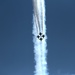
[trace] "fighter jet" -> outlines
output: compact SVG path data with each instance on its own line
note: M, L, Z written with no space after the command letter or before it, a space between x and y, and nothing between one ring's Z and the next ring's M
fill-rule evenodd
M44 39L45 35L44 35L40 32L38 36L37 34L37 38L41 41Z

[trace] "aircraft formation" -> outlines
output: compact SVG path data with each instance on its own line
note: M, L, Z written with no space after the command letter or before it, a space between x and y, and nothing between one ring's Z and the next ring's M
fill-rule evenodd
M44 39L45 35L42 35L44 34L40 32L38 36L37 34L37 38L41 41Z

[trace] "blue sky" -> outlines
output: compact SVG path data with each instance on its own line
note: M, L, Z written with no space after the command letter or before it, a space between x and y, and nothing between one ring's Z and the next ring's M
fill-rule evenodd
M32 42L33 37L32 32L32 15L33 13L32 0L0 0L0 75L33 75L35 62L34 61L33 44L33 40ZM69 75L75 74L75 1L73 0L46 0L46 19L47 31L48 41L47 39L48 48L47 46L48 52L47 59L48 65L48 69L49 73L53 75L64 74L71 74Z

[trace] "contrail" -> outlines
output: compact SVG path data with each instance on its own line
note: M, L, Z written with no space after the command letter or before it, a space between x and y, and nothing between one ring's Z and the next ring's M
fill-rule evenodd
M34 74L37 75L48 75L47 68L47 63L46 59L47 51L46 47L47 47L46 39L47 39L46 33L46 29L45 20L46 20L45 13L45 1L43 0L33 0L33 6L34 10L33 17L33 36L34 34L33 38L34 48L34 53L35 55L34 54L35 58L34 56L35 60L36 65L35 63L35 69ZM45 37L41 42L37 37L37 36L40 31L45 35Z

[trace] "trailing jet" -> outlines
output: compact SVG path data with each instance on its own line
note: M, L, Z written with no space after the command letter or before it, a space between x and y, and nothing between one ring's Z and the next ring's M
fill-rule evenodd
M44 39L45 35L44 35L40 32L38 36L37 34L37 38L41 41Z

